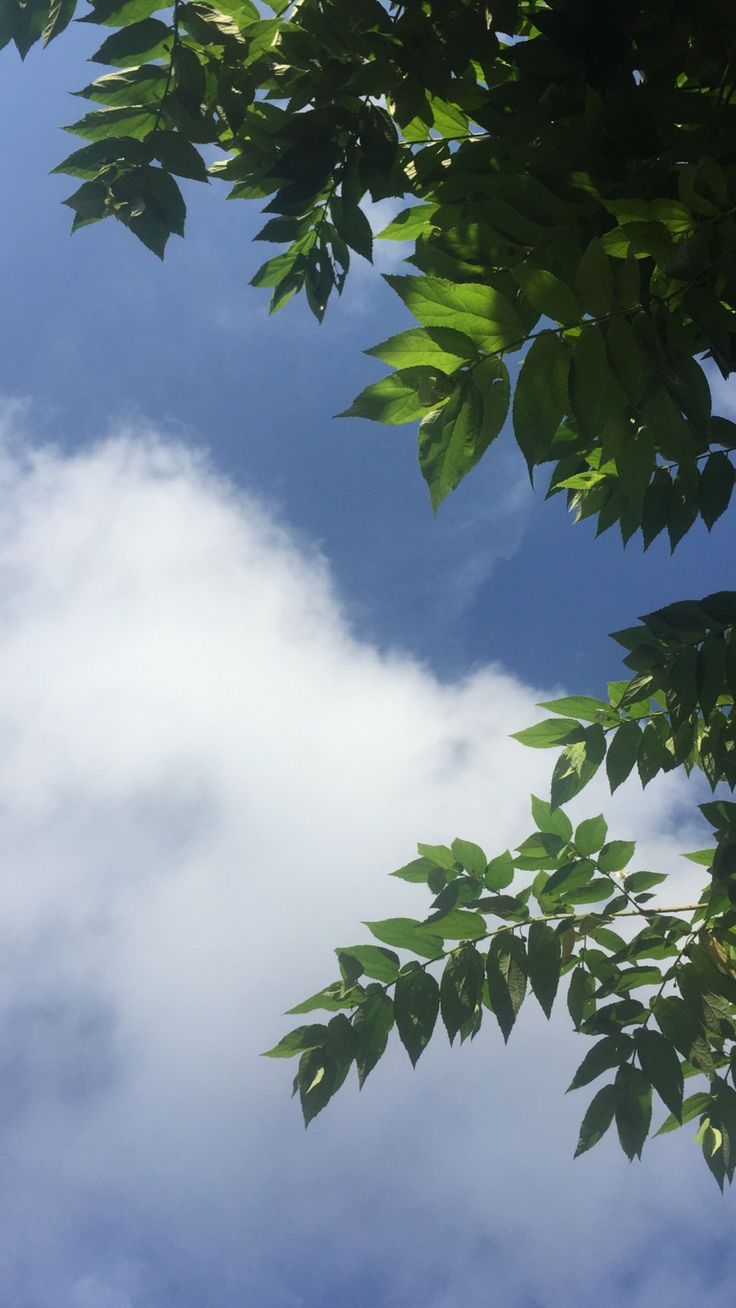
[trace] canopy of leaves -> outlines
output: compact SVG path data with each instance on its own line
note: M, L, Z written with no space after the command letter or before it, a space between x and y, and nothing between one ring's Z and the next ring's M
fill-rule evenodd
M264 0L173 0L86 0L82 20L105 28L93 60L109 69L79 92L89 105L68 130L82 142L57 168L79 183L69 199L74 229L113 216L161 257L171 234L183 235L186 211L178 179L226 181L230 198L265 202L260 240L278 247L252 280L271 291L272 312L302 291L318 320L345 283L353 255L371 260L374 240L365 203L393 197L398 213L380 237L409 243L409 274L387 279L416 322L368 351L394 370L362 391L345 413L388 423L419 421L419 461L436 508L511 421L530 473L548 464L550 494L565 494L573 514L649 544L665 531L673 549L699 516L709 530L728 507L733 488L736 424L713 413L704 362L730 375L736 358L736 16L733 0L495 0ZM614 1123L628 1158L639 1156L650 1129L653 1095L668 1111L661 1132L697 1117L704 1158L721 1187L736 1169L736 804L721 795L736 784L736 594L724 592L659 610L617 635L631 677L610 684L606 698L572 697L541 706L552 716L517 733L523 745L557 750L549 801L533 798L534 831L519 847L490 858L472 841L419 848L419 856L395 875L428 888L434 898L425 916L368 923L377 942L337 950L341 977L293 1011L333 1013L328 1023L299 1026L270 1053L300 1059L295 1084L307 1122L326 1105L355 1063L361 1085L380 1059L393 1028L415 1064L441 1021L451 1040L473 1038L491 1013L507 1040L529 992L548 1016L562 988L575 1029L594 1040L573 1078L571 1089L608 1077L584 1114L577 1153L590 1149ZM604 767L612 791L635 773L643 784L676 767L703 774L716 797L701 810L714 829L714 847L687 855L708 879L687 905L662 907L652 897L665 874L632 867L634 841L610 838L602 815L573 826L563 807ZM0 46L13 42L23 58L34 42L55 39L76 14L78 0L0 0Z

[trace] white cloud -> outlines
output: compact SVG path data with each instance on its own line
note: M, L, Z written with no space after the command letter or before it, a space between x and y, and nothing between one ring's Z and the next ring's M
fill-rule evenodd
M608 1145L573 1166L568 1158L584 1103L561 1098L581 1042L530 1012L506 1052L493 1032L449 1055L438 1038L414 1076L399 1049L377 1069L362 1096L347 1088L306 1135L288 1095L289 1066L256 1058L281 1033L280 1011L334 976L331 947L365 938L359 919L424 910L422 894L382 875L411 854L415 839L478 838L494 853L528 833L527 794L546 787L549 758L509 742L507 733L535 719L537 693L495 666L447 686L405 654L380 655L348 628L323 559L207 468L203 458L143 431L119 436L73 457L8 441L0 472L0 844L2 848L0 1050L3 1066L0 1272L10 1308L226 1308L247 1303L286 1308L349 1302L397 1308L479 1308L495 1296L513 1308L576 1301L688 1304L699 1294L725 1306L733 1254L722 1250L723 1276L700 1262L702 1246L723 1218L715 1190L689 1144L653 1144L644 1168L631 1169ZM652 861L676 848L682 788L670 778L653 797L617 796L617 833L644 831Z

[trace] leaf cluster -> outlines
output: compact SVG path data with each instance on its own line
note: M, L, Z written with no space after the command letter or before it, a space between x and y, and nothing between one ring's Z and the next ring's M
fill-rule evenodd
M685 855L710 878L686 906L654 903L668 875L634 867L635 841L611 838L602 814L573 824L563 806L588 783L604 760L613 791L635 766L644 786L660 771L679 765L702 768L714 789L722 781L733 790L736 594L726 592L659 610L617 638L628 650L633 679L611 683L606 701L577 695L542 704L554 715L515 735L527 747L560 749L548 801L532 796L535 830L515 849L491 858L474 842L456 838L451 845L418 845L418 857L392 875L427 889L433 897L426 916L367 922L376 943L338 948L340 979L290 1011L299 1015L323 1008L336 1014L327 1025L299 1026L269 1052L272 1057L301 1056L294 1086L308 1124L342 1084L354 1061L360 1086L383 1054L393 1027L415 1066L441 1020L450 1041L473 1039L491 1014L507 1042L529 992L549 1018L561 987L574 1028L594 1041L571 1080L571 1091L609 1074L584 1114L576 1153L587 1152L614 1122L625 1154L639 1157L651 1126L653 1094L668 1112L659 1129L665 1133L698 1115L704 1158L721 1187L736 1171L736 803L720 798L700 807L714 830L714 847ZM680 737L687 726L687 754ZM725 652L713 655L715 641Z

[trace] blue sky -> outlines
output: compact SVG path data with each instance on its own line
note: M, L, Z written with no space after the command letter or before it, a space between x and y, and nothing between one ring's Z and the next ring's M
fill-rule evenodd
M672 561L661 541L647 554L568 523L562 503L533 494L508 436L433 520L416 462L415 431L331 419L377 371L361 350L401 327L402 307L366 265L321 329L294 303L274 318L247 280L269 251L250 244L258 212L192 184L187 240L172 242L163 266L111 222L68 238L67 181L47 173L75 144L56 129L79 114L67 91L85 80L86 29L21 64L5 51L0 96L6 132L0 319L0 573L0 801L2 805L3 1091L0 1267L9 1308L332 1308L451 1308L502 1300L512 1308L570 1304L731 1304L734 1264L729 1213L687 1136L651 1143L643 1166L630 1167L610 1140L575 1165L570 1160L585 1096L562 1097L583 1042L530 1011L506 1052L493 1032L451 1054L437 1041L414 1076L401 1049L387 1057L360 1097L350 1088L306 1134L288 1094L288 1067L256 1058L280 1034L282 1010L332 977L331 947L361 938L360 919L424 910L420 895L382 876L410 856L415 839L477 838L494 854L528 834L527 791L546 789L548 760L508 742L509 732L534 720L534 700L557 687L594 692L619 669L606 633L659 603L732 585L733 526L690 534ZM605 803L620 834L641 836L643 865L685 870L675 851L696 845L681 781L668 777L650 791L585 797L585 813Z

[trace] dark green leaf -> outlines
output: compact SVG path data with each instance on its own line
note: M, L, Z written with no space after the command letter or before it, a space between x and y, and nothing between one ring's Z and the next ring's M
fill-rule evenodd
M609 312L612 306L613 292L613 279L609 260L599 240L594 238L587 247L579 263L575 278L575 290L584 310L596 318L600 318Z
M505 1043L507 1041L526 993L527 973L526 951L523 940L505 931L492 939L486 963L486 970L490 1003L499 1023Z
M560 975L561 954L559 936L550 926L542 922L533 922L529 928L528 943L528 974L531 987L545 1014L549 1018L557 991Z
M671 1043L660 1034L652 1030L644 1029L637 1033L636 1040L637 1055L644 1075L668 1108L679 1119L682 1111L683 1091L684 1084L681 1064Z
M622 1033L605 1037L589 1049L577 1070L567 1091L576 1089L588 1084L610 1068L619 1066L625 1060L629 1058L633 1048L633 1043L630 1036Z
M270 1050L265 1052L263 1056L277 1058L288 1058L302 1053L307 1050L318 1048L323 1044L327 1034L327 1026L323 1024L313 1024L298 1027L285 1035L279 1043Z
M336 950L338 957L346 956L357 961L362 972L378 981L385 983L392 983L398 974L400 965L399 957L393 951L379 946L367 945L359 945Z
M695 1117L700 1115L710 1107L712 1100L710 1093L704 1092L698 1092L683 1100L680 1118L671 1113L665 1120L655 1135L664 1134L675 1130Z
M720 451L710 455L701 472L698 487L698 506L700 514L709 530L728 507L734 484L734 468L725 452Z
M584 1019L590 1016L595 1009L594 995L595 987L595 978L582 965L578 965L571 974L567 997L567 1006L576 1031Z
M379 1060L385 1049L390 1031L394 1023L393 1003L387 995L377 988L358 1009L353 1020L353 1028L356 1036L357 1046L355 1057L358 1073L359 1084L361 1088L370 1072Z
M620 1143L629 1160L640 1156L651 1122L651 1087L643 1073L631 1064L625 1063L620 1066L615 1080L615 1093L616 1097L615 1114Z
M521 265L514 269L514 275L528 301L538 313L563 324L575 324L581 317L581 310L575 295L561 279L545 269L532 268L527 265Z
M394 999L394 1015L400 1038L414 1066L431 1038L439 1011L440 995L436 980L416 964L402 971L396 983Z
M472 945L465 945L451 953L445 966L440 985L440 1002L442 1018L451 1044L459 1031L465 1039L466 1034L474 1034L480 1023L481 1004L484 976L483 960Z
M636 761L641 742L641 729L636 721L629 721L622 724L616 731L609 743L606 758L606 770L612 794L632 771Z
M613 1120L617 1099L615 1086L611 1084L606 1086L599 1090L591 1102L586 1112L581 1125L579 1138L575 1153L576 1158L595 1146L609 1128Z
M513 404L514 434L530 470L548 457L553 437L569 406L567 387L569 365L567 349L556 333L544 332L532 344L523 362L517 382Z

